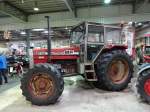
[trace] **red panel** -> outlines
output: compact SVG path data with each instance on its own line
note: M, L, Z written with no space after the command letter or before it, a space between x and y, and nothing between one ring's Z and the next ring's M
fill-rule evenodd
M132 48L132 59L135 59L136 55L136 49L134 48Z
M150 37L150 34L145 34L144 37Z
M150 56L145 56L144 54L144 62L149 63L150 63Z
M145 81L144 88L144 89L147 95L150 96L150 79L148 79Z
M66 50L74 50L74 52L79 52L80 48L79 50L79 47L68 47L64 48L56 48L51 50L51 54L53 55L53 53L64 53ZM38 54L38 52L47 52L47 49L46 48L42 48L40 49L34 49L33 51L34 55ZM61 54L59 54L59 55L60 55Z
M77 60L79 58L79 54L69 54L66 55L65 52L67 50L73 50L74 52L78 52L79 53L79 50L81 50L77 47L70 47L66 48L62 48L52 49L51 52L52 56L50 57L52 61L53 60ZM43 52L47 53L47 49L43 48L41 49L34 49L33 51L34 57L33 55L34 59L34 63L36 64L39 63L46 63L48 58L48 56L46 55L37 55L41 52Z

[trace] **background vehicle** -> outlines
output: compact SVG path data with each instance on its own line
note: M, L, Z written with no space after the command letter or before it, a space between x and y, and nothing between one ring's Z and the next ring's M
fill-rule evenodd
M139 74L139 77L138 78L136 88L137 86L137 91L142 101L144 101L148 103L150 103L150 64L146 64L142 66L141 69L138 74Z
M143 63L150 63L150 34L148 34L144 35L144 37L140 40L141 42L137 45L136 46L136 51L137 55L136 60L138 64Z
M64 84L62 73L62 65L65 65L67 69L69 64L75 63L74 70L75 71L72 75L82 75L85 79L87 81L93 82L99 89L102 85L108 90L115 91L119 91L127 87L131 79L133 71L133 65L129 55L126 52L127 45L125 36L123 35L123 31L121 27L104 25L96 23L84 22L72 28L71 37L71 47L61 49L51 49L51 64L42 64L47 57L43 56L38 56L34 58L35 63L36 61L37 57L41 64L37 64L34 68L29 70L27 74L25 75L21 81L21 85L22 93L29 102L30 100L33 104L40 105L46 105L55 103L63 92ZM65 72L65 76L71 76L69 72ZM64 64L59 63L63 60L66 63ZM70 63L68 61L70 56L71 58ZM72 54L79 51L79 53ZM55 55L59 53L57 52L61 53L59 55ZM61 66L56 66L60 64ZM71 60L74 59L74 61Z
M30 67L29 66L29 58L28 57L24 55L19 55L21 56L17 55L18 59L18 61L23 63L23 65L22 66L26 68Z
M22 77L24 71L23 70L23 62L21 62L21 60L17 58L13 57L9 57L7 58L8 64L8 72L9 76L13 77L11 76L17 76Z

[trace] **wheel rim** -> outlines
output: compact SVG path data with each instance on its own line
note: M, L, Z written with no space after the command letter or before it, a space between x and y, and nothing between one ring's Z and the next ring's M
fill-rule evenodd
M122 59L120 59L112 61L109 67L108 71L109 77L113 83L118 84L122 83L127 79L129 72L129 66L127 61Z
M54 90L54 83L51 77L49 77L51 76L45 73L37 73L35 74L34 74L30 81L29 86L29 90L32 96L40 98L47 98L53 94Z
M150 79L149 79L145 82L144 87L144 89L147 95L150 96Z

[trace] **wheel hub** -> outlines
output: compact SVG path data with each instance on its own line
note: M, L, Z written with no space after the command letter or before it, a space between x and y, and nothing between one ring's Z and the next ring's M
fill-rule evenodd
M118 84L119 84L126 80L127 77L129 73L129 67L128 63L124 60L119 60L121 59L117 60L116 60L111 63L108 70L109 76L112 82Z
M144 89L147 95L150 96L150 79L149 79L145 82L144 87Z
M40 81L39 89L40 87L40 89L44 89L46 87L46 83L44 81Z
M32 95L40 97L47 97L51 95L53 93L54 89L54 84L51 77L47 74L43 73L39 73L32 76L35 76L31 78L29 86L30 91Z

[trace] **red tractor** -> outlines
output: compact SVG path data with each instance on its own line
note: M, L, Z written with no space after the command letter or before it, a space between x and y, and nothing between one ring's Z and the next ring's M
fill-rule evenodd
M82 75L86 81L92 82L98 88L102 86L111 91L119 91L125 89L130 81L133 73L133 65L130 56L126 53L127 45L123 43L125 43L125 38L123 34L123 31L121 27L104 25L99 23L84 22L72 28L71 37L71 47L67 48L53 49L51 51L51 63L45 63L44 59L49 57L45 56L35 56L34 59L35 63L42 63L40 64L36 64L33 69L31 69L22 77L21 84L22 94L27 98L25 99L29 101L36 105L47 105L56 103L58 99L61 95L63 91L64 87L64 83L63 76ZM46 56L47 55L47 50L45 49ZM67 70L68 68L73 70Z
M150 104L150 64L148 63L143 65L142 65L139 72L138 73L139 76L138 77L137 84L136 84L138 96L140 96L141 100Z

